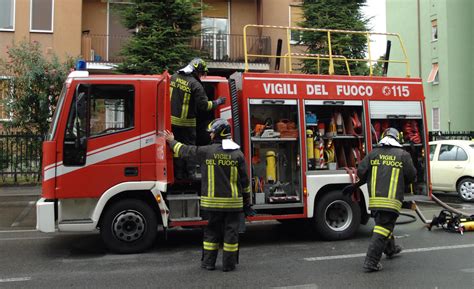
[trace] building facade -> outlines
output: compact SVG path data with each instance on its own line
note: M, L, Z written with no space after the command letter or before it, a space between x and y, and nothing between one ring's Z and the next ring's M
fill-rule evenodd
M474 115L472 111L474 104L474 59L471 55L474 48L474 20L472 16L474 12L474 0L386 0L387 26L387 32L398 32L404 41L410 61L411 76L420 77L423 81L427 107L428 127L430 131L474 131ZM394 48L390 54L395 58L401 58L402 50ZM399 67L389 67L389 75L400 75Z
M119 51L133 31L129 31L122 26L114 10L114 5L129 5L129 0L0 0L0 57L4 59L8 46L23 40L40 43L45 55L55 54L62 59L69 57L81 57L87 61L88 69L93 73L107 73L121 61ZM227 76L236 71L244 70L244 46L243 27L248 24L256 24L286 26L295 25L302 20L301 0L201 0L205 7L202 13L201 34L193 39L190 44L206 56L212 74ZM276 54L278 40L282 39L285 44L287 35L285 30L262 29L248 29L246 40L248 52L257 55ZM253 71L283 70L283 65L275 67L275 60L263 57L254 57L249 59L249 69ZM0 105L0 121L6 121L8 117ZM288 47L284 44L280 53L285 54Z

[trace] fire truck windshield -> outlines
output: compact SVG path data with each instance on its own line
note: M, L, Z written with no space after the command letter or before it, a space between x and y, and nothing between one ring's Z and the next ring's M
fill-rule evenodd
M55 111L53 115L51 125L49 130L46 136L46 141L50 141L53 140L56 130L60 114L64 101L67 89L66 84L64 84L60 95L58 101Z

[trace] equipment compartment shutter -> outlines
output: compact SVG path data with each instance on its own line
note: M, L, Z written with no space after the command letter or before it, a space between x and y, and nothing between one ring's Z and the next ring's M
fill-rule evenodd
M417 101L369 101L369 107L370 115L371 119L377 119L398 118L417 119L422 118L422 111L421 102Z

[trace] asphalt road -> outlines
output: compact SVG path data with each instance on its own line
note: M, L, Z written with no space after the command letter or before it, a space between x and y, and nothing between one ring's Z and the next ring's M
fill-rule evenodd
M363 273L362 266L373 223L361 227L354 239L336 242L325 242L312 235L307 227L295 224L284 225L274 222L248 224L247 231L241 238L240 264L235 272L223 273L219 257L217 271L208 272L199 268L201 252L201 229L174 229L169 231L167 240L162 233L153 250L144 254L118 255L107 252L97 233L78 234L66 233L46 234L34 231L34 201L39 197L33 193L27 196L18 193L14 196L0 192L0 274L0 288L289 288L293 289L338 288L474 288L474 232L468 232L463 235L434 229L430 232L419 222L397 226L395 230L397 241L405 250L399 257L392 260L383 259L384 270L376 273ZM427 218L439 212L440 208L427 204L420 204ZM458 208L474 213L474 204L455 204Z

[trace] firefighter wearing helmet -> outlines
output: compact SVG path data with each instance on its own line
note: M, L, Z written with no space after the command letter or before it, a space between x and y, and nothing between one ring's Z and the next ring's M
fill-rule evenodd
M358 168L359 183L367 183L369 194L369 207L375 220L375 224L363 267L366 272L380 271L382 268L380 261L383 252L389 260L395 255L400 253L402 248L395 244L393 233L395 225L397 219L402 205L405 188L410 184L415 181L416 175L416 170L413 164L410 154L403 149L401 143L401 136L397 129L393 128L388 128L384 132L378 146L376 147L363 159Z
M177 140L186 145L196 145L196 136L197 114L201 111L210 111L214 109L218 106L225 103L225 98L222 97L216 100L209 101L200 79L203 75L207 74L208 70L206 62L199 58L195 58L185 67L181 69L171 77L170 84L171 106L171 116L172 130ZM189 178L188 172L190 171L189 167L193 167L192 163L188 164L182 160L175 160L175 177L179 179Z
M203 244L203 254L201 267L208 270L214 270L220 243L223 242L223 272L231 271L235 269L238 258L239 242L238 244L240 217L243 210L247 216L255 214L250 205L250 196L251 188L244 156L240 149L239 145L231 140L231 127L225 119L215 119L209 124L208 131L211 136L211 144L204 146L187 145L175 140L172 133L166 131L164 134L167 141L173 151L178 157L186 159L196 159L200 164L202 177L201 186L201 208L208 213L208 224L204 231Z

